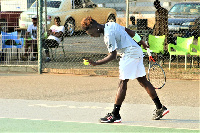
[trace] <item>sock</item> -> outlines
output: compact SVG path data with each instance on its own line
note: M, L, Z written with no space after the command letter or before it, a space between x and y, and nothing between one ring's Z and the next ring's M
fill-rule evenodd
M157 97L153 99L153 100L155 104L157 109L161 109L162 107L162 105L158 97L157 95Z
M114 104L114 108L112 112L112 114L116 115L115 116L119 114L120 109L121 105L118 105Z

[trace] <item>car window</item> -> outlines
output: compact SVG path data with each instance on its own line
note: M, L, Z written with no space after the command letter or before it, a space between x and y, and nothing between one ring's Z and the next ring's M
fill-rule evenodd
M90 0L73 0L72 3L72 9L86 8L93 8L95 4Z
M83 5L82 0L75 0L73 1L74 7L75 9L82 8L83 8Z
M90 0L84 0L85 4L85 8L90 8L97 7L95 5L97 4L95 4Z
M47 1L47 7L55 8L59 8L61 3L61 1Z
M175 4L171 9L169 12L169 14L172 14L170 15L174 14L187 15L188 13L188 15L192 14L191 15L193 14L196 15L200 14L200 3L184 3L182 4Z

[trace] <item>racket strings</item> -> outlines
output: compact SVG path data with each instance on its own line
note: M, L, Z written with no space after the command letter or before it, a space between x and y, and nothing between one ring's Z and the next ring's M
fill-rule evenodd
M154 65L150 68L149 73L149 79L151 83L155 88L159 88L162 87L165 82L165 76L163 71L158 65Z

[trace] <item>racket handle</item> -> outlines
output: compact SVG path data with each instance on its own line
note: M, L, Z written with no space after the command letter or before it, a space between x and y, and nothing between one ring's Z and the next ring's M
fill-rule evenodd
M148 47L147 49L147 52L148 56L151 56L151 51Z

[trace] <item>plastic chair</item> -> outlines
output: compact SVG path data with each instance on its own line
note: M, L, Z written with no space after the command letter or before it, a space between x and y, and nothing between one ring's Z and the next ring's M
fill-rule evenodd
M200 37L198 37L198 45L191 44L190 47L190 51L189 52L192 57L192 67L193 65L193 56L196 56L194 55L198 56L198 66L199 68L199 63L200 49ZM195 53L193 50L194 48L196 51Z
M11 56L14 47L15 48L17 49L17 58L18 56L19 55L19 57L18 59L20 59L20 54L19 54L18 53L18 49L21 48L19 49L23 48L24 43L24 39L23 38L19 38L18 40L18 35L17 31L9 33L3 32L1 32L2 36L2 50L6 49L6 53L7 53L7 49L11 49L11 52L9 54L11 57L12 55ZM16 43L16 45L13 44L13 43L9 45L6 45L6 41L9 40L10 40L10 39L15 41ZM9 61L9 59L12 59L10 58L8 58L8 63Z
M177 37L177 45L173 44L169 43L171 44L168 44L168 51L170 55L169 65L169 69L170 71L171 59L171 55L178 55L176 56L181 55L185 55L185 71L187 67L187 54L191 53L190 52L190 46L193 42L194 36L187 38ZM172 48L176 51L172 51L171 49ZM177 59L178 61L178 56Z
M150 47L150 51L151 49L153 53L162 53L163 55L164 51L164 47L165 35L161 36L159 36L149 35L148 42L148 43ZM143 51L143 52L147 52L144 48Z
M151 49L153 53L160 54L161 52L162 55L163 63L164 65L164 60L163 56L164 52L164 47L165 35L161 36L156 36L149 34L148 41L149 47L150 45L150 51ZM143 52L147 52L144 48L143 50L143 46L142 48Z

